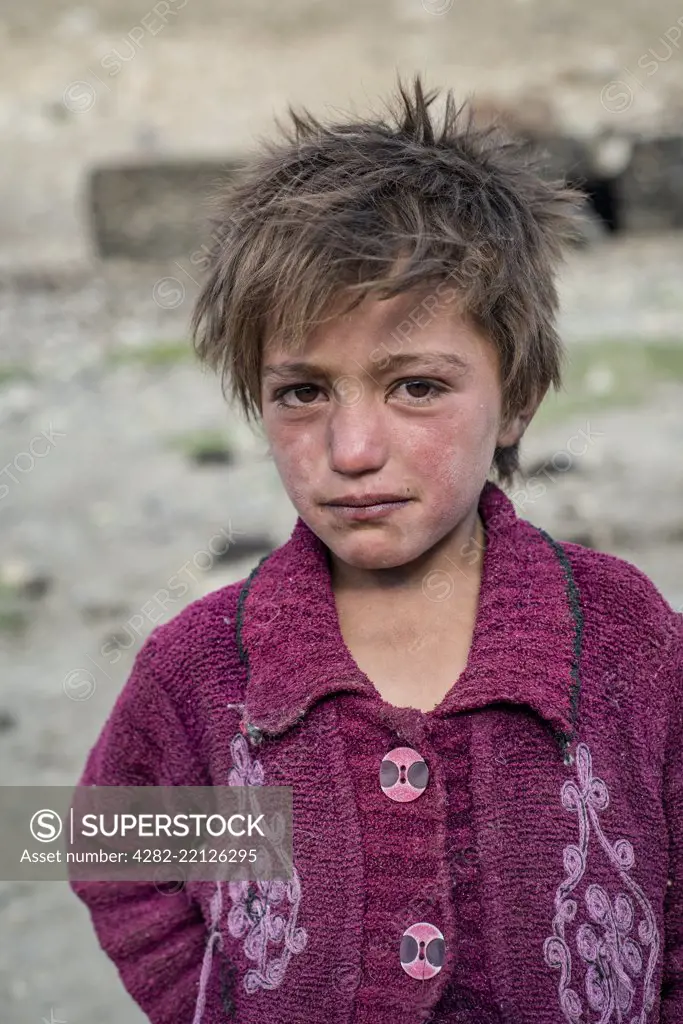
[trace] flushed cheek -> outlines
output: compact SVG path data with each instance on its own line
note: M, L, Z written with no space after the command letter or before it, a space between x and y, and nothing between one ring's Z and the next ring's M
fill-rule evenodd
M465 410L457 416L437 420L420 430L414 430L406 435L404 452L419 475L430 480L445 480L462 476L464 471L473 470L482 464L486 464L486 471L495 442L495 421L492 417L470 414Z
M437 424L433 431L407 442L404 470L408 478L415 483L420 493L423 524L428 533L440 535L466 514L475 501L488 475L495 446L495 431L486 423L464 417L455 424L452 419Z
M439 525L463 514L474 500L482 478L487 472L486 460L476 455L470 449L454 444L442 443L441 448L423 452L412 476L416 480L420 493L422 508L428 520Z
M313 452L309 450L310 446L298 439L297 443L271 445L271 453L279 475L288 494L298 507L306 507L311 500L310 495L311 487L315 485L317 463Z

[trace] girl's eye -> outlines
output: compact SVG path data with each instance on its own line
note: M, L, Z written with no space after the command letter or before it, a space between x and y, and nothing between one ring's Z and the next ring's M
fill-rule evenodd
M417 388L426 388L431 390L432 394L428 395L411 395L412 400L420 404L425 404L434 400L437 394L443 393L444 388L437 384L428 380L418 379L411 379L411 380L400 382L397 387L405 386L409 388L419 387Z
M304 402L300 405L294 405L284 400L290 393L306 392L310 393L320 390L314 385L294 385L276 391L273 396L278 407L283 408L294 408L312 404L311 402Z

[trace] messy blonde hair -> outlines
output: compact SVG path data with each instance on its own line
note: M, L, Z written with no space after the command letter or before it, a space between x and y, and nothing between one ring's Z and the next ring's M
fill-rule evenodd
M499 355L505 415L513 416L561 381L562 345L555 326L558 302L555 278L566 244L575 236L583 195L562 182L546 180L528 144L505 134L497 124L479 124L471 103L458 108L449 89L440 126L429 109L440 91L425 93L418 73L410 90L398 81L397 108L388 103L390 117L323 123L309 112L297 113L289 106L290 126L279 127L283 138L264 141L262 150L219 195L205 278L192 315L192 336L198 358L221 374L223 393L238 401L247 418L261 416L261 370L265 342L275 334L289 352L301 351L310 330L347 298L343 311L352 309L368 295L383 298L449 281L462 301L463 309L494 343ZM500 480L510 482L519 466L518 445L495 451L494 465Z

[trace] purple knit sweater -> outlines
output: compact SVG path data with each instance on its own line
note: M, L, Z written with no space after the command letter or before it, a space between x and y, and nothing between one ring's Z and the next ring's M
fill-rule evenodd
M71 882L89 908L100 944L119 970L123 983L154 1024L438 1024L588 1024L683 1024L683 636L681 620L642 573L624 561L571 544L560 544L518 516L501 490L487 483L479 506L488 534L478 612L468 665L438 707L429 712L387 704L354 661L341 636L325 547L300 518L287 542L260 561L248 578L195 601L149 636L88 760L80 782L85 785L292 785L294 816L292 880L267 883L193 882L176 894L163 894L151 883ZM391 759L403 774L395 787L412 787L410 801L392 797Z

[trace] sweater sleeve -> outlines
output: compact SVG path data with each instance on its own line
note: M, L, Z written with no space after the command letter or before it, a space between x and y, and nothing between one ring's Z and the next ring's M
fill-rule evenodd
M184 888L174 893L161 891L153 881L118 882L69 880L70 887L87 906L100 946L116 966L124 986L153 1024L192 1024L205 943L205 922L198 903L191 900ZM167 693L152 670L155 646L153 632L137 655L133 668L86 762L79 785L119 786L130 785L209 785L201 776L189 739Z
M663 975L661 999L661 1024L680 1024L683 1020L683 643L681 639L683 630L679 630L675 662L674 689L668 729L668 737L664 773L663 794L669 834L669 863L667 893L665 899L665 930Z

